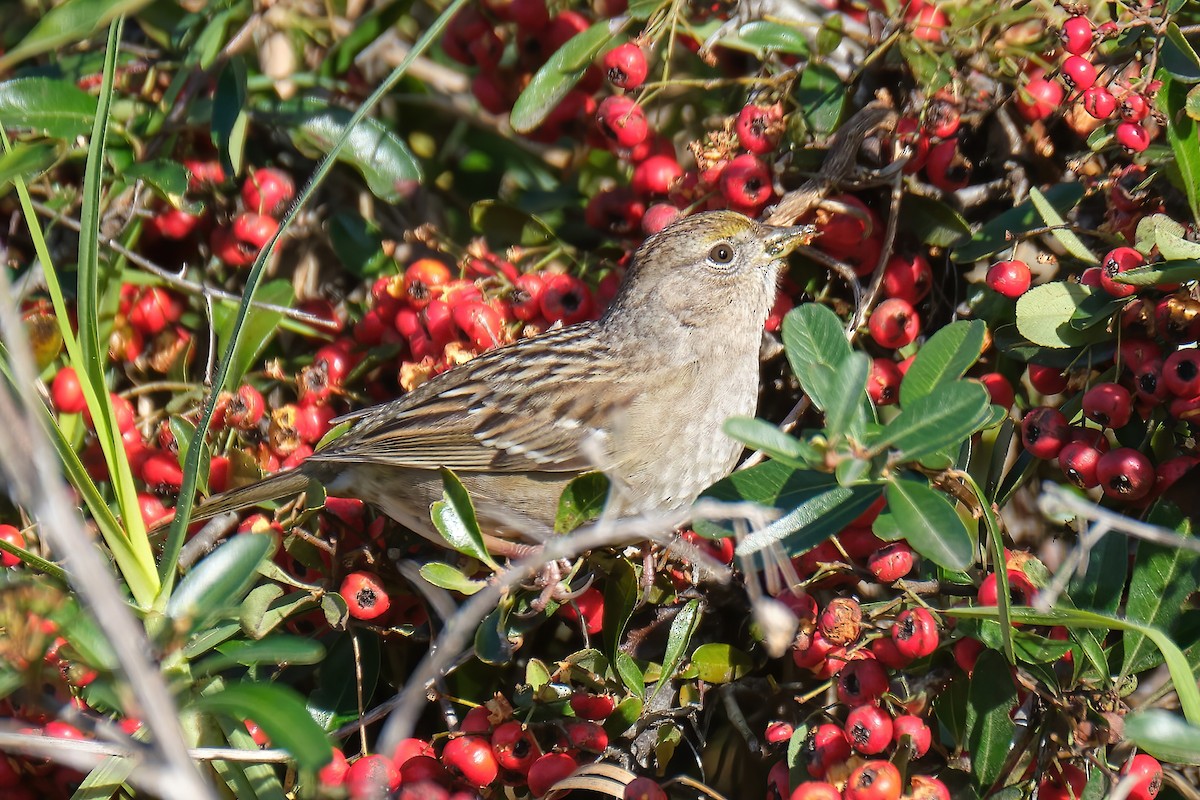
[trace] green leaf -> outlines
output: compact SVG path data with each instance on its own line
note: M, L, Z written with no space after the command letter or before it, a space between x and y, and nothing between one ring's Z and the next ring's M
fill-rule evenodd
M832 134L836 129L842 117L849 97L846 86L836 72L827 65L811 62L800 74L793 95L797 107L803 115L802 121L809 133L823 137Z
M1008 234L1022 234L1045 225L1043 217L1034 206L1031 199L995 217L978 230L970 241L958 246L951 255L955 262L971 262L990 257L1013 246ZM1043 199L1061 216L1077 205L1084 196L1085 188L1080 182L1055 185L1042 193Z
M1195 120L1184 112L1187 102L1188 86L1164 75L1163 85L1158 94L1159 102L1165 105L1168 122L1166 129L1166 138L1171 147L1175 161L1194 221L1200 222L1200 134Z
M983 385L974 381L959 380L941 385L936 393L914 399L884 428L881 438L870 446L873 452L880 453L889 448L898 452L895 457L899 461L917 461L959 444L991 419L990 397Z
M303 697L292 688L279 684L251 683L230 684L217 692L197 698L192 704L192 708L204 712L227 715L243 721L249 718L258 724L274 745L288 751L295 759L301 769L315 770L331 761L331 745L323 732L306 710Z
M601 20L572 38L561 47L540 67L515 102L510 118L511 127L519 133L527 133L537 128L580 80L587 69L607 45L614 44L614 37L624 28L625 22Z
M972 774L977 787L982 790L989 786L999 777L1012 742L1015 725L1009 715L1017 703L1016 688L1013 683L1009 663L995 650L984 650L977 661L968 690L966 747L972 754Z
M394 263L384 255L382 248L383 238L377 225L365 219L355 211L343 209L332 214L328 220L329 234L329 242L342 265L356 276L369 277L377 275L385 263Z
M37 55L50 52L68 44L75 44L86 40L121 15L134 14L149 4L150 0L69 0L57 6L53 6L40 15L37 23L19 43L0 56L0 74L7 72L13 65ZM4 124L12 125L12 120L5 120ZM4 120L4 114L0 113L0 120Z
M245 62L238 58L230 58L220 73L212 100L212 115L211 138L225 172L231 176L240 174L243 166L245 145L249 119L246 111L247 79Z
M640 595L640 588L637 573L628 560L621 558L616 561L605 585L604 598L604 627L603 634L607 653L610 658L615 658L630 618L637 605Z
M467 577L459 570L448 564L437 562L431 562L421 566L420 573L425 580L436 586L465 595L472 595L486 587L486 582L473 580Z
M275 543L271 536L263 534L242 534L228 540L202 559L181 581L171 596L166 609L167 616L179 623L186 623L191 631L240 603L254 584L259 564L267 558L274 549Z
M721 40L721 45L732 46L739 44L747 48L758 50L768 50L795 55L804 56L808 55L811 49L808 39L802 31L797 27L767 20L756 20L743 25L731 35Z
M403 197L404 185L422 181L420 166L404 142L379 120L369 117L363 119L350 133L347 143L338 154L338 160L350 165L361 173L373 195L388 203L398 203ZM331 107L300 116L286 127L296 147L308 155L328 154L345 132L353 114L345 109Z
M615 656L614 667L621 681L634 697L642 699L645 695L645 675L631 656L623 651L619 651Z
M1124 719L1124 735L1138 747L1164 762L1195 765L1200 764L1200 727L1190 724L1182 718L1164 709L1145 708L1134 711Z
M273 583L264 583L252 590L242 604L239 616L239 620L242 630L248 635L256 639L262 638L292 616L316 607L319 602L309 590L299 590L285 594L283 588ZM322 597L320 602L324 602L325 598L339 595L333 594ZM265 563L263 567L271 566Z
M1200 243L1186 239L1186 230L1184 226L1167 215L1155 213L1145 216L1139 221L1136 232L1136 249L1144 255L1149 256L1156 246L1164 260L1169 261L1200 259Z
M154 192L176 208L183 208L187 202L188 178L187 168L176 161L165 158L133 164L122 171L122 177L128 180L140 180L150 187Z
M328 655L318 668L313 682L315 687L307 696L307 712L323 730L330 731L359 718L359 688L356 676L361 673L362 702L369 703L377 686L381 665L381 649L378 637L349 631L335 640L329 647Z
M1155 286L1167 283L1180 283L1200 279L1200 260L1190 259L1184 260L1168 261L1136 267L1114 276L1114 282L1142 287L1149 286Z
M28 144L19 142L14 144L10 151L0 157L0 194L5 193L9 184L18 177L28 183L34 180L57 159L57 149L53 144L47 143ZM4 121L0 116L0 124Z
M773 459L782 461L792 467L801 468L807 466L811 452L806 443L792 436L766 420L747 417L730 417L723 425L724 432L732 438L756 450L761 450Z
M258 307L246 320L239 346L232 360L229 385L237 386L244 376L258 360L279 330L280 321L284 318L281 313ZM223 352L227 349L237 317L236 308L229 304L219 303L214 305L213 312L214 327L218 337L218 348ZM293 298L293 289L291 283L285 280L275 280L261 287L256 297L261 302L290 308Z
M775 504L785 503L791 506L787 513L764 528L745 537L737 546L736 553L740 556L752 555L778 542L784 542L788 556L798 555L808 551L839 531L859 516L879 496L879 486L868 484L846 487L839 484L835 476L818 472L796 472L797 481L775 500Z
M43 77L14 78L0 84L0 121L5 127L31 131L55 138L69 141L89 133L96 113L98 100L68 81Z
M1156 544L1141 540L1132 570L1125 616L1132 622L1170 634L1183 611L1184 604L1200 580L1200 553L1168 544ZM1124 657L1121 669L1121 675L1135 674L1160 664L1163 659L1148 636L1131 631L1124 636ZM1157 504L1146 521L1185 536L1192 536L1192 522L1171 504Z
M1125 537L1115 532L1110 531L1091 547L1086 564L1076 572L1069 586L1069 593L1075 604L1082 609L1114 614L1118 608L1126 581L1129 557L1129 543Z
M939 200L914 194L905 194L901 202L900 213L900 227L910 236L930 247L950 248L971 236L971 228L965 218L957 211Z
M697 669L699 679L712 684L725 684L744 678L753 668L753 659L747 654L731 645L719 642L710 642L697 647L691 658L692 665Z
M1077 311L1078 306L1091 296L1091 289L1076 283L1057 281L1034 287L1019 297L1016 303L1016 321L1018 330L1029 341L1046 347L1059 348L1080 347L1108 335L1102 330L1081 331L1074 328L1071 323Z
M857 432L866 422L865 406L861 401L862 390L854 392L853 387L847 385L841 371L852 352L839 319L829 307L816 303L809 303L796 308L785 317L782 327L782 339L789 362L802 387L816 406L827 413L844 405L851 405L855 410L852 429Z
M1165 36L1161 41L1159 53L1159 65L1172 77L1182 82L1194 84L1200 82L1200 58L1178 26L1176 22L1172 21L1167 24Z
M610 484L608 478L601 472L588 472L573 479L567 484L560 497L554 527L556 533L567 533L599 517L602 512L609 493Z
M902 381L900 389L900 402L902 409L919 398L932 394L939 386L960 379L978 359L983 349L987 328L986 324L980 320L970 321L960 320L938 330L918 351Z
M470 211L471 224L476 231L485 236L493 247L499 247L505 244L517 244L527 247L533 247L550 243L557 239L554 229L540 218L513 205L497 200L482 200L472 204Z
M818 54L822 56L827 56L834 52L841 44L844 39L844 27L843 18L839 13L826 16L817 34L816 39Z
M320 663L325 656L325 648L318 642L310 639L287 635L279 635L256 641L239 641L229 642L218 647L219 654L211 656L192 666L192 676L199 677L213 675L235 666L306 664Z
M871 366L871 359L863 352L853 352L841 361L831 387L833 394L833 405L826 410L826 427L831 441L836 441L853 430L860 429L864 420L863 412L867 381Z
M699 601L694 599L688 601L677 613L671 625L663 658L662 671L662 680L667 681L674 675L682 663L693 636L698 628L702 614Z
M1051 229L1051 233L1071 256L1088 264L1098 264L1099 260L1083 243L1079 238L1067 225L1066 221L1058 212L1050 201L1035 187L1030 187L1030 199L1047 226Z
M440 472L443 480L443 499L432 504L431 515L435 527L450 547L459 552L477 559L495 569L500 569L486 549L473 505L466 489L459 478L450 469L442 468Z
M504 665L511 662L513 653L513 646L505 634L504 613L504 607L496 609L490 613L481 621L474 640L475 656L484 663L494 665Z
M890 480L885 489L888 513L879 518L890 517L875 532L883 538L894 539L889 528L893 525L915 551L939 565L951 570L964 570L974 562L975 546L974 538L947 497L920 481L906 478Z

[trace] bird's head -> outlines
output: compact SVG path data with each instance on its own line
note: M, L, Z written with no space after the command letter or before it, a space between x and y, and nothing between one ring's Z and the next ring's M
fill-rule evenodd
M813 238L813 226L776 227L762 224L736 211L718 210L684 217L647 239L636 253L625 279L605 318L626 324L630 318L667 313L675 323L686 327L739 325L760 330L773 304L780 267L787 254Z

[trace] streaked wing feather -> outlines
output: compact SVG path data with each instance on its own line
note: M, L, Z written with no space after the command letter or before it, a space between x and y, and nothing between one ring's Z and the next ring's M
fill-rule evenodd
M310 459L333 462L367 462L403 468L435 469L443 466L462 471L580 471L593 466L581 452L582 443L595 434L626 404L613 398L612 373L603 366L612 360L598 357L588 324L565 329L484 354L428 382L406 396L365 413L351 430ZM524 358L511 359L523 349Z

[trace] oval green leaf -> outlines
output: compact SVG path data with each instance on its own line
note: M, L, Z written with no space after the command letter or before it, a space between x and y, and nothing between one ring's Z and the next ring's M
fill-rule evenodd
M435 527L449 546L461 553L475 558L496 570L498 566L487 551L472 503L464 485L450 469L441 468L444 492L442 500L434 503L431 508L431 517Z
M902 408L920 398L930 394L941 385L961 378L978 359L982 351L986 334L986 325L982 320L964 321L955 322L939 330L921 347L903 378L900 389L900 402Z
M1016 321L1019 332L1029 341L1046 347L1063 348L1083 346L1105 335L1103 331L1080 331L1072 327L1071 322L1079 305L1092 294L1091 290L1079 284L1060 281L1034 287L1019 297L1016 303Z
M696 669L700 680L713 684L723 684L732 682L741 678L748 674L753 665L753 661L749 655L728 644L717 642L712 642L699 646L694 652L691 659L692 664Z
M378 120L366 117L354 128L345 146L339 151L338 160L350 165L361 173L372 193L384 202L397 203L403 198L402 188L406 183L419 182L422 178L419 164L402 140ZM289 128L294 144L305 153L314 154L327 154L340 139L352 115L348 110L329 108L303 116Z
M940 386L937 392L914 400L884 428L881 438L872 444L872 450L879 454L889 447L897 452L896 459L902 461L917 461L958 445L966 438L984 427L992 419L990 397L981 383L967 380L959 380Z
M222 544L197 564L182 580L172 594L166 609L167 616L178 622L188 622L193 630L204 622L241 603L254 583L258 567L274 549L275 541L271 536L260 534L240 534Z
M898 478L889 482L885 490L888 506L888 525L874 531L882 538L895 539L897 532L921 555L950 570L964 570L974 562L975 543L974 538L951 503L944 494L931 488L924 482L907 478Z
M44 77L15 78L0 84L0 122L9 129L26 130L65 140L71 140L90 132L97 107L97 99L80 89L69 81Z
M332 748L325 734L306 710L303 697L292 688L279 684L253 683L248 682L229 685L213 694L199 697L192 704L193 709L210 713L227 715L243 721L249 719L258 724L274 745L290 753L302 769L315 770L330 762L332 755Z
M510 116L510 124L517 133L527 133L538 127L579 81L588 67L623 28L626 22L600 20L568 41L546 61L533 77L516 101Z
M1139 747L1162 761L1178 764L1200 765L1200 727L1192 725L1182 718L1164 709L1147 708L1133 712L1125 718L1124 735Z

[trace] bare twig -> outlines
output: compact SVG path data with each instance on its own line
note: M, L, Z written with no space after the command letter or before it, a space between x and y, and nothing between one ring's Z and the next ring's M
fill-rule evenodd
M163 796L183 796L215 800L216 795L189 759L173 698L150 655L153 651L142 626L135 620L114 577L75 512L75 505L67 492L53 448L34 408L40 401L33 392L37 378L24 328L13 300L7 272L0 269L0 324L8 351L15 385L0 385L0 463L13 501L29 509L40 522L39 531L59 558L81 600L113 647L138 707L135 711L151 732L154 758L138 768L136 780L165 781L172 789Z

